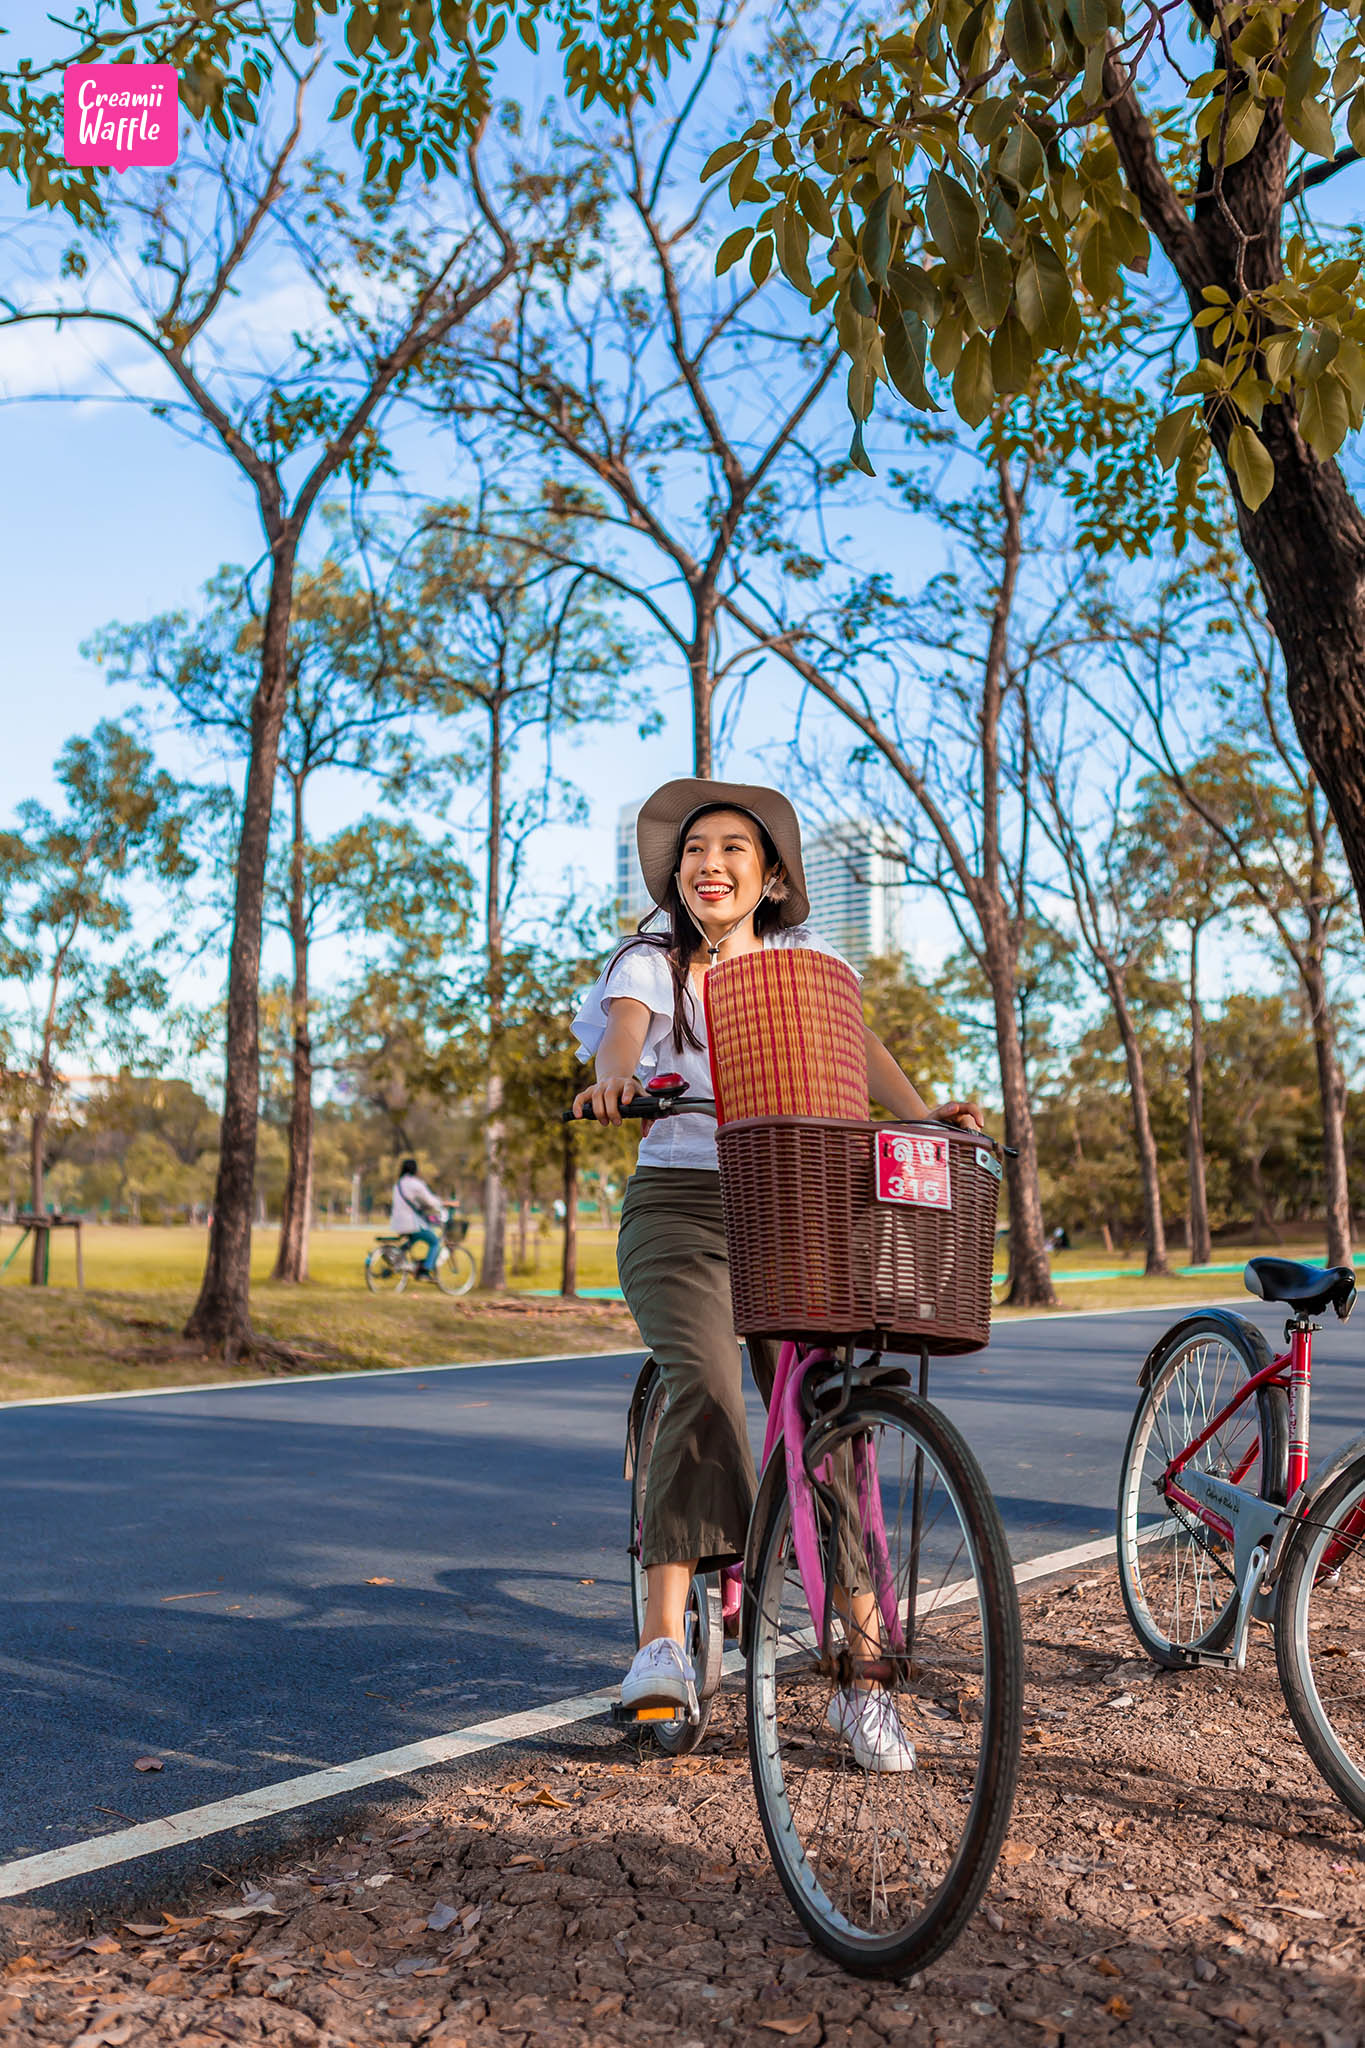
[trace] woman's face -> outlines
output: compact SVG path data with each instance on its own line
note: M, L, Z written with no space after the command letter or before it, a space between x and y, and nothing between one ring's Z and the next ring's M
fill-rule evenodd
M737 811L721 810L705 814L688 827L681 846L678 876L680 893L687 908L708 936L725 932L756 909L767 877L759 830L755 822Z

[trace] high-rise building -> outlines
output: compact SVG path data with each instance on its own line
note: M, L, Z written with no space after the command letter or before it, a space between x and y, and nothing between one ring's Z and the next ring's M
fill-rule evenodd
M636 838L636 823L644 798L622 806L618 814L616 833L616 898L618 919L623 928L635 926L653 906L639 866Z
M816 932L861 971L869 958L900 952L900 888L904 879L899 865L878 850L877 836L870 823L860 822L832 827L808 838L802 852L810 904L809 921Z

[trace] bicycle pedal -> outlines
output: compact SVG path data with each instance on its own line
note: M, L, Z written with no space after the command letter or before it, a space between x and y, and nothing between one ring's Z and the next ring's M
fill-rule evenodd
M693 1717L684 1706L675 1704L627 1706L615 1701L611 1708L612 1723L618 1726L630 1726L671 1722L692 1723Z
M1238 1670L1238 1659L1235 1652L1198 1651L1187 1651L1186 1655L1189 1667L1212 1667L1230 1671Z

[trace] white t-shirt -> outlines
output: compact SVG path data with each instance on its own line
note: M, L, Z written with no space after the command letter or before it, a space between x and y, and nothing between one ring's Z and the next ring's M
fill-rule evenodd
M404 1175L399 1178L393 1190L390 1223L390 1230L396 1232L413 1232L433 1227L445 1205L418 1175ZM428 1212L436 1212L436 1219Z
M689 979L685 993L685 1014L700 1043L700 1050L685 1042L680 1050L673 1042L674 987L669 960L661 947L647 942L630 944L613 959L583 1001L571 1024L583 1062L593 1059L606 1032L610 1003L621 996L645 1003L651 1014L636 1074L646 1081L661 1073L677 1072L687 1081L690 1096L711 1099L712 1091L704 1010ZM718 1169L714 1116L684 1115L655 1122L642 1137L637 1161L641 1166ZM780 928L762 939L765 947L809 949L843 958L806 925Z

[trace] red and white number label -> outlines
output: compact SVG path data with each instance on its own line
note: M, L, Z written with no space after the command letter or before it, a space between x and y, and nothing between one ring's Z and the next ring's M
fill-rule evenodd
M947 1139L894 1130L876 1132L875 1191L878 1201L950 1210L949 1144Z

